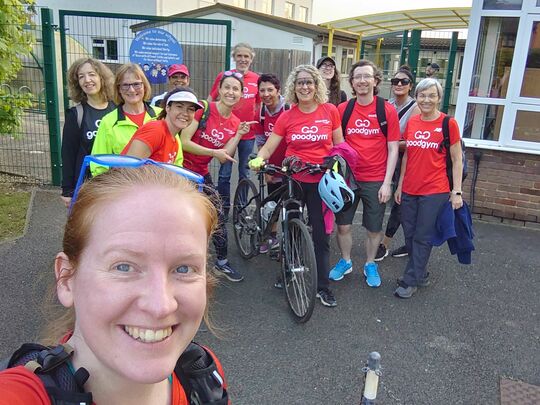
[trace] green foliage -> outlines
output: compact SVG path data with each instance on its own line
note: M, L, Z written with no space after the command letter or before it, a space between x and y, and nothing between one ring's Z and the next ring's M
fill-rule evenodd
M27 28L33 24L31 19L34 12L34 0L0 0L0 84L4 84L16 78L18 72L22 67L21 56L30 54L34 40L33 36ZM0 134L13 134L21 124L23 109L31 106L32 97L28 94L10 94L3 85L0 89Z

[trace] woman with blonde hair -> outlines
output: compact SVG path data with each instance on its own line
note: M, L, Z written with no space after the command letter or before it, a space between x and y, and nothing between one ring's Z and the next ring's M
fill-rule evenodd
M57 346L50 347L35 344L23 346L11 356L6 370L0 372L0 405L24 404L45 405L61 403L92 404L127 404L153 405L158 404L189 405L192 397L206 399L206 403L227 404L228 398L222 368L218 359L209 349L192 342L202 322L206 318L213 279L207 272L208 244L217 222L217 213L211 201L190 181L175 171L152 164L135 168L117 167L83 184L69 214L63 240L63 251L57 254L55 262L55 289L58 302L68 310L49 326L52 332L47 340Z
M84 156L90 154L99 125L103 117L115 108L115 104L111 101L113 97L113 88L114 76L110 69L100 61L90 58L80 58L71 65L68 71L68 90L70 99L77 104L66 112L62 138L62 199L67 208L70 204Z
M318 69L311 65L299 65L291 72L287 80L285 88L285 101L292 105L291 109L283 112L275 123L273 130L265 144L259 151L257 158L250 161L250 167L256 169L262 166L264 160L268 160L284 138L287 145L285 157L297 157L304 163L321 164L333 146L343 142L341 122L337 108L328 102L325 83ZM322 201L318 191L318 185L323 173L311 174L307 172L303 172L294 176L302 188L304 202L307 206L315 250L317 254L317 271L318 277L317 296L325 307L333 307L337 305L335 298L329 287L329 254L330 250L329 237L326 232L322 207Z
M155 120L161 111L160 107L151 107L149 102L151 95L151 86L139 65L128 63L121 66L117 71L114 86L114 100L118 107L103 117L92 150L92 154L120 154L137 130L149 121ZM92 175L101 174L105 169L100 166L92 166Z

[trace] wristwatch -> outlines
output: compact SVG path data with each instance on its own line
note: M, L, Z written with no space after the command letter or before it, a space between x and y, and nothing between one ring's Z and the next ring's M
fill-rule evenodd
M462 196L462 191L458 191L452 190L452 191L451 193L458 196Z

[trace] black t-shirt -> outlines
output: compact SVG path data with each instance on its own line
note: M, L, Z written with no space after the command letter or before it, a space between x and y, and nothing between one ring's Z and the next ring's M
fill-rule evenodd
M104 115L115 109L114 103L110 102L105 109L97 109L83 102L83 115L80 129L78 124L76 107L70 108L66 113L62 142L62 196L71 196L74 190L79 173L84 157L91 153L92 148L99 124Z

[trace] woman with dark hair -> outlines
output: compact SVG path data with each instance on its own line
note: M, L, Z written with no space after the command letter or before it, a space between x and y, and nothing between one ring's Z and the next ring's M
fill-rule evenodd
M395 187L399 179L403 154L405 150L405 144L403 137L407 123L411 116L419 114L420 110L411 94L414 86L414 78L410 69L407 65L403 65L398 70L390 81L393 97L389 99L389 103L394 106L398 114L401 138L399 146L399 154L393 179ZM375 261L380 261L389 255L389 246L400 225L400 205L394 203L387 224L384 237L378 249ZM408 255L407 249L404 245L391 252L392 257L403 257Z
M90 58L81 58L74 62L68 70L68 91L71 100L77 104L66 112L65 120L62 137L62 201L69 207L84 156L90 154L99 125L103 116L111 111L116 107L112 101L114 76L110 69L100 61Z
M328 98L328 102L337 106L341 103L347 100L347 96L345 92L340 89L340 74L336 66L334 59L328 56L326 56L319 59L316 65L326 85L327 89Z
M209 103L208 107L210 111L204 127L199 127L202 120L202 111L198 112L189 126L182 131L181 138L184 151L184 167L203 176L207 187L206 191L215 198L215 192L213 180L209 172L208 167L212 158L218 159L221 163L234 161L233 157L238 144L244 135L250 131L250 126L254 121L242 121L234 115L233 110L242 97L244 85L243 75L235 71L225 71L220 79L218 89L219 101ZM214 268L230 281L239 282L243 280L243 275L231 266L227 258L228 254L228 238L223 209L221 201L216 201L219 214L219 226L217 234L213 238L217 258Z
M203 108L192 89L185 87L179 87L166 94L162 103L165 107L158 116L157 121L150 121L137 130L122 152L124 154L141 158L149 158L156 161L180 165L181 167L183 159L181 143L178 135L181 130L189 126L192 122L195 115L196 111Z

